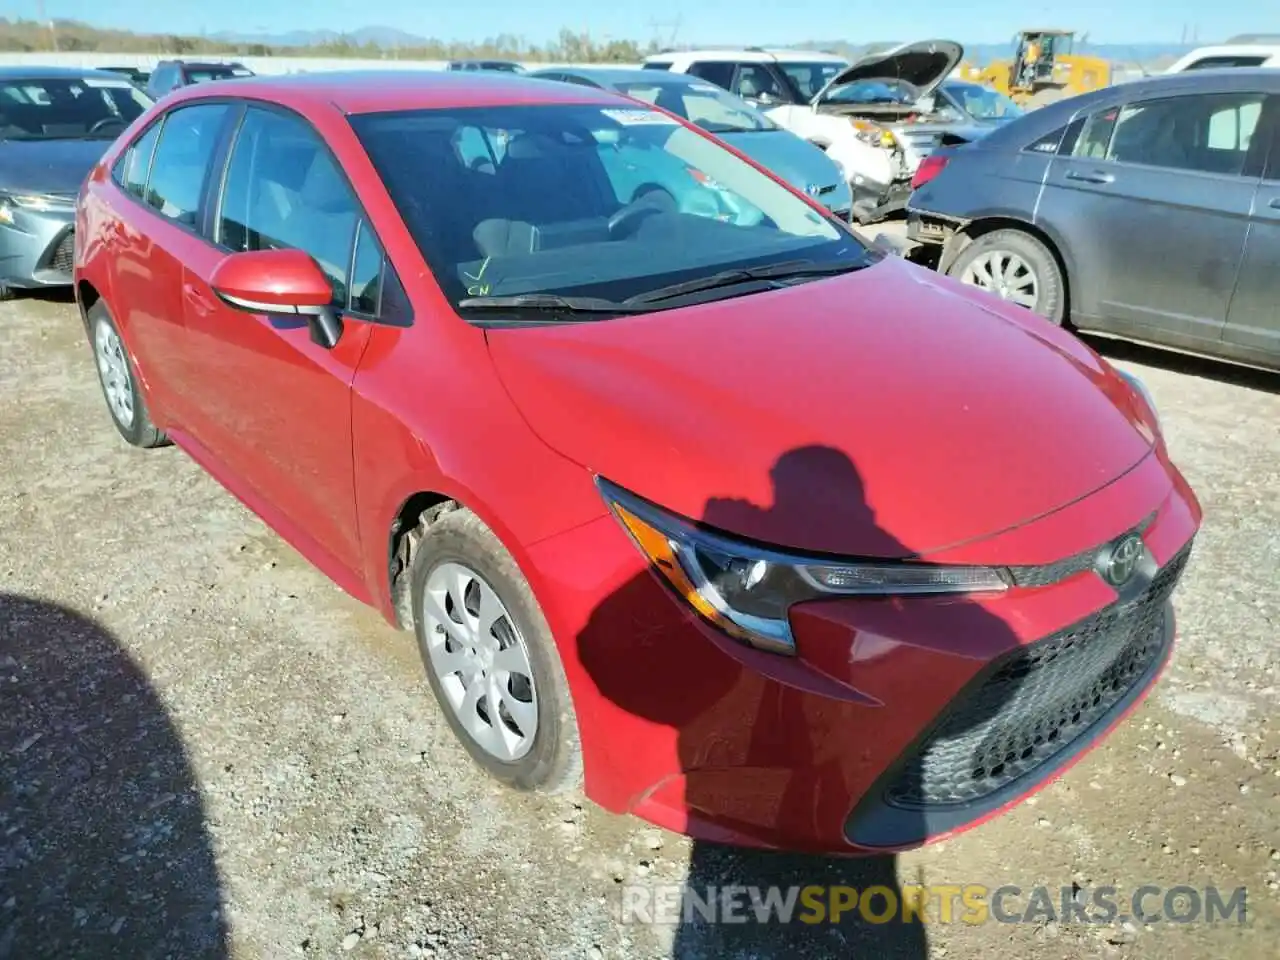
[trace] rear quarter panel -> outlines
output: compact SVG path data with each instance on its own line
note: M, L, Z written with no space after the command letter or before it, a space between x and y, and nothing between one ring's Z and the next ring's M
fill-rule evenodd
M935 177L913 193L908 202L908 210L929 213L964 222L993 217L1005 217L1030 223L1034 221L1040 196L1053 156L1023 151L992 150L980 142L954 148L947 166Z

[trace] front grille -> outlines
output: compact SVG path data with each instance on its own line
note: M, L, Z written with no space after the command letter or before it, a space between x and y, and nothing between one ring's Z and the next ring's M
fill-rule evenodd
M74 232L70 231L63 236L54 249L48 261L48 269L57 273L71 276L74 268Z
M1124 538L1136 533L1140 535L1145 532L1155 518L1154 512L1135 527L1101 547L1093 547L1072 556L1048 564L1037 566L1016 566L1008 568L1014 585L1021 587L1041 587L1054 584L1075 575L1095 568L1100 556L1106 555L1114 545Z
M1006 654L969 689L918 747L884 791L883 801L891 806L906 809L948 807L979 803L1064 751L1113 709L1161 660L1167 644L1166 607L1190 556L1190 543L1155 576L1147 589L1135 599L1114 605L1057 634Z

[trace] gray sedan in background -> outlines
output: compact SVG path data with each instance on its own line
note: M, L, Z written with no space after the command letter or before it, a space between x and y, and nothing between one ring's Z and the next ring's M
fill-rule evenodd
M1159 76L1116 86L1048 105L998 127L982 140L938 153L917 172L914 191L908 203L908 238L918 244L914 259L935 255L938 270L1077 328L1247 364L1280 368L1280 70L1236 69Z
M808 193L842 219L851 220L853 204L852 191L836 163L822 150L779 126L745 101L710 82L688 74L606 67L594 68L549 68L531 73L533 77L613 90L668 110L711 133L801 191Z
M0 299L10 298L15 290L65 286L72 284L75 203L82 181L113 140L153 102L125 77L109 71L13 67L0 69Z

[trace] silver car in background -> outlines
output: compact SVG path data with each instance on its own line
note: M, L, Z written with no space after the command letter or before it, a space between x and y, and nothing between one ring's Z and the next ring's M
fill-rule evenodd
M1058 324L1280 371L1280 140L1280 70L1237 68L1159 76L1111 87L1042 107L1003 125L976 142L934 154L917 173L908 206L908 237L921 246L910 254L917 260L935 259L938 270L1035 311Z
M111 142L153 102L127 79L114 72L46 67L0 67L0 299L10 298L16 290L68 286L72 283L75 201L83 180Z

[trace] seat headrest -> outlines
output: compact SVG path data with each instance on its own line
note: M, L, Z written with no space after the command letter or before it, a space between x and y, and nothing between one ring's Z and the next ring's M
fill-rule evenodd
M553 138L545 134L529 133L517 136L508 143L504 159L539 159L553 156L564 151L564 146Z

